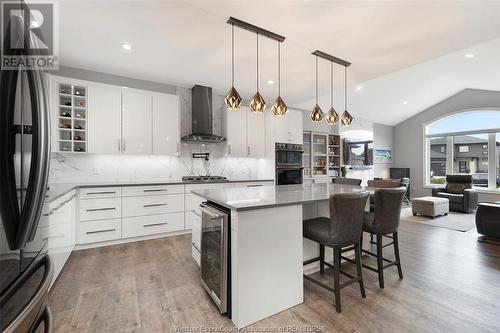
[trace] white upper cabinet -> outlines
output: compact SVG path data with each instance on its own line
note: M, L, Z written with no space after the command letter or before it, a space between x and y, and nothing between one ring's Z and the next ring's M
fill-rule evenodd
M265 157L266 138L265 115L252 113L248 107L240 107L240 109L235 111L230 110L226 111L226 130L228 150L228 154L233 157L246 157L261 158Z
M177 95L159 94L153 94L153 123L153 154L158 155L165 155L178 156L180 152L180 115L179 98Z
M115 86L97 85L89 85L88 109L90 110L88 120L88 149L89 153L104 154L116 154L121 152L121 89Z
M152 94L142 91L138 91L130 89L126 89L122 91L122 152L125 154L152 154Z
M275 123L275 142L286 143L302 144L303 142L302 134L303 130L303 122L302 113L298 111L289 110L284 116L279 117L275 117L274 121Z
M265 157L266 141L265 114L258 114L250 112L246 112L247 114L247 143L248 157L259 158Z
M223 110L226 114L227 119L226 124L226 134L227 138L228 154L233 157L247 157L248 153L246 131L247 133L247 113L251 112L245 107L241 107L237 110Z

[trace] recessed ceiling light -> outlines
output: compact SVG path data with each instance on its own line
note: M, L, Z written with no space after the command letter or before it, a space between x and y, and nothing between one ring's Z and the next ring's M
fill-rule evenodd
M463 56L466 58L470 58L468 59L473 58L474 58L475 55L471 53L468 53Z
M406 105L408 104L408 101L403 101L403 104Z
M268 79L267 84L271 85L275 83L274 82L273 80L269 80Z
M356 87L357 92L358 91L362 91L363 90L363 86L360 85Z
M122 49L126 50L128 51L132 49L131 45L128 43L122 43L121 45Z

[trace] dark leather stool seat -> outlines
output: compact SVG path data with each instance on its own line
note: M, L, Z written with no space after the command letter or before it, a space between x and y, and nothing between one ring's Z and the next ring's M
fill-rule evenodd
M307 275L303 277L334 293L335 295L335 305L337 312L341 312L340 289L358 281L363 299L366 297L362 275L361 248L361 239L363 220L363 214L369 195L367 191L355 193L345 193L335 194L330 197L330 218L320 217L303 221L303 236L315 242L319 243L319 257L308 260L303 263L305 265L318 261L320 262L320 273L323 274L325 265L333 268L334 278L334 288L314 279ZM353 276L341 270L341 261L342 253L348 251L355 251L355 260L357 271L357 277ZM333 265L325 261L325 246L333 249ZM349 281L340 284L340 273L350 277Z
M360 186L362 182L362 180L361 179L351 178L344 178L338 177L332 179L332 183L337 184L347 185Z

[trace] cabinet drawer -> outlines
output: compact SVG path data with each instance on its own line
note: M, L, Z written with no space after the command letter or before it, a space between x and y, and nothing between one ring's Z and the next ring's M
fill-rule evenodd
M201 248L201 234L202 218L196 214L192 212L188 213L186 213L186 224L188 217L190 222L192 230L192 243L199 251Z
M50 225L48 231L49 229L48 248L49 250L61 248L73 247L75 242L74 241L75 234L74 231L74 226L68 223L66 224L60 224Z
M172 195L163 195L139 197L123 197L123 217L141 216L148 215L156 215L177 212L184 212L184 194L174 194Z
M79 243L83 244L106 241L113 240L121 238L122 230L121 225L121 219L112 219L108 220L93 221L84 223L80 223L79 228Z
M150 186L128 186L122 187L122 196L140 196L157 195L176 194L180 194L184 193L184 185L154 185Z
M102 198L117 197L121 196L121 187L97 187L95 188L81 188L80 191L80 199L87 199Z
M199 205L203 202L207 200L194 194L190 193L185 195L185 211L188 212L194 211L201 215L201 211L199 209Z
M255 187L268 186L273 185L273 182L271 181L261 181L259 182L240 182L234 183L234 187Z
M80 221L86 221L119 218L121 217L121 198L106 198L104 199L98 199L80 200L80 205L79 209L80 217Z
M133 217L123 218L123 237L125 238L142 236L177 231L184 230L184 213L173 213L171 214L155 215L149 216Z
M192 256L198 265L199 266L200 266L201 256L201 254L199 250L193 245L192 246Z

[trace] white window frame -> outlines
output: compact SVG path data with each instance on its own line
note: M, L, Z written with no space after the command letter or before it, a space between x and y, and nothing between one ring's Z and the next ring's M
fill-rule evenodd
M480 134L488 134L488 188L477 188L477 190L482 191L486 190L487 191L500 192L500 189L497 189L496 184L496 162L499 158L497 149L496 148L496 134L500 132L500 128L480 130L459 132L442 133L429 135L426 134L426 128L435 121L424 125L424 143L426 148L424 150L424 175L423 184L425 188L434 187L438 186L438 185L430 183L430 138L437 137L447 137L446 174L453 174L453 137L456 136Z

